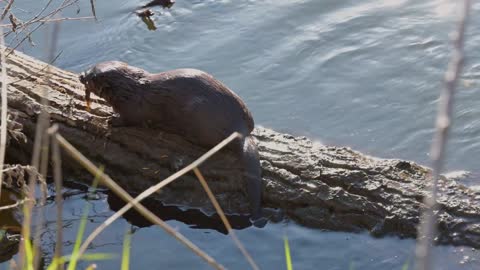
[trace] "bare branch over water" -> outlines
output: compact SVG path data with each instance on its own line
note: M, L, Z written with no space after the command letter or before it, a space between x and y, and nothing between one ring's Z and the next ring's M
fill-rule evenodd
M6 48L4 45L3 29L4 28L0 27L0 46L1 54L0 58L1 64L1 83L2 81L1 90L1 116L0 123L1 121L0 134L0 199L1 197L2 187L3 171L5 156L6 147L7 141L7 114L8 110L7 97L7 90L8 78L6 68Z

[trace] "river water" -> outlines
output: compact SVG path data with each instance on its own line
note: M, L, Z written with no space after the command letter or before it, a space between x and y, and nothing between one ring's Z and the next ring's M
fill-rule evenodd
M332 0L236 0L180 0L170 9L153 8L157 31L150 31L132 11L142 3L132 0L97 1L96 10L100 21L64 22L61 26L58 49L62 53L55 63L59 67L77 72L103 60L121 60L154 72L183 67L198 68L209 72L225 83L243 98L253 114L256 124L296 135L304 135L326 144L348 146L374 156L405 159L429 165L429 153L439 93L451 49L449 35L454 29L459 8L456 0L366 0L362 1ZM338 233L307 229L290 222L270 224L264 229L250 228L238 231L239 236L262 269L284 269L283 235L288 235L295 269L401 269L404 264L412 261L415 241L392 238L375 239L365 234ZM467 34L466 49L467 61L456 97L453 126L447 152L447 171L468 171L476 173L480 162L480 54L480 3L475 1ZM131 269L209 269L207 265L156 227L140 228L133 234ZM181 222L168 222L230 269L247 269L248 265L228 236L213 230L192 228ZM478 269L480 254L468 248L443 246L435 248L436 269ZM121 219L98 238L90 252L112 252L120 254L122 241L128 222ZM67 198L65 207L66 239L73 241L85 200L81 194ZM87 227L90 231L112 213L103 196L90 202L95 207ZM45 32L37 32L32 36L37 46L24 45L19 48L34 57L45 58ZM65 16L90 16L89 1L81 1L79 15L73 7ZM24 0L20 3L26 11L42 6L45 1ZM99 269L119 269L119 258L106 262L99 262ZM54 224L55 207L52 203L47 215ZM29 17L22 10L13 10L18 17ZM467 184L475 186L475 177L471 177Z

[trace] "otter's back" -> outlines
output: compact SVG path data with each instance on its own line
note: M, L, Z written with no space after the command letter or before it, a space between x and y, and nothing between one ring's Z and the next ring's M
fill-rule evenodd
M208 146L213 146L235 131L247 136L253 130L254 124L252 116L245 104L233 91L207 73L194 69L179 69L152 75L149 80L149 84L145 85L143 96L144 108L155 108L156 114L152 115L153 119L148 119L154 123L158 123L166 129L184 136L195 142Z

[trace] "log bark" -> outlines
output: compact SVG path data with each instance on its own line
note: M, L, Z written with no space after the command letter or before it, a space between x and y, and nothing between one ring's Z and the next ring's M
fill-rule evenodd
M263 173L264 194L263 206L283 209L287 217L305 226L338 231L368 231L377 237L388 234L403 237L415 237L430 170L413 162L371 157L348 148L321 145L306 138L282 134L266 128L257 127L254 132L259 148ZM28 163L31 156L36 120L42 108L40 101L41 97L48 98L50 105L45 108L51 116L51 122L59 125L61 134L91 160L104 165L108 174L131 193L139 193L197 158L207 150L192 144L175 135L156 130L122 127L109 128L107 121L112 115L112 109L102 100L93 95L90 113L85 110L84 87L78 80L78 75L46 64L16 51L8 57L7 71L9 76L8 101L11 118L21 129L28 141L12 140L8 146L7 156L11 162ZM442 178L440 182L439 243L480 247L480 194L450 179ZM226 150L217 154L200 168L225 210L230 213L246 213L248 206L245 195L245 186L234 156ZM198 208L210 214L213 210L199 183L192 174L186 176L154 195L154 199L166 204L180 205L192 209ZM64 164L69 176L81 179L92 179L81 168L64 155Z

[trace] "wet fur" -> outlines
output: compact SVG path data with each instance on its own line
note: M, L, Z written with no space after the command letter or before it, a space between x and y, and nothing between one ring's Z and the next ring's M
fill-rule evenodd
M179 69L156 74L151 74L141 69L129 66L125 63L115 61L98 64L79 77L89 90L107 101L120 116L122 125L144 126L160 129L180 135L192 142L205 147L213 147L232 133L236 131L243 135L243 138L229 147L239 154L245 171L245 177L247 181L247 190L253 218L260 217L261 185L261 170L256 143L250 135L254 127L254 122L251 114L242 100L226 86L212 76L202 71L194 69Z

